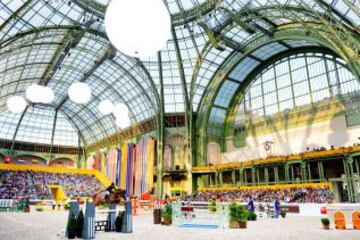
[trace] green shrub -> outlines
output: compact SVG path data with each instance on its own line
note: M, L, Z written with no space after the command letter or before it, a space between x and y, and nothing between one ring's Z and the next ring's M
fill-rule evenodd
M84 218L83 212L84 211L80 210L77 217L76 222L77 220L76 227L76 236L79 238L83 237L82 236L82 232L83 228Z
M77 221L74 213L72 213L68 221L67 228L67 230L68 238L71 239L75 238L76 235Z
M241 205L238 205L237 208L237 218L238 222L247 222L249 214L249 213L246 207Z
M229 206L229 212L230 220L233 221L237 221L237 204L233 202L233 204L232 202Z
M35 210L40 212L44 211L44 208L39 206L38 206L35 208L37 209Z
M257 217L257 214L254 212L249 211L248 214L248 220L252 221L256 221Z
M209 211L212 212L216 212L217 210L217 204L215 199L211 199L213 200L210 200L209 207Z
M121 232L122 228L123 219L124 213L124 211L119 211L118 215L115 220L115 224L116 230L117 232Z
M330 220L327 218L321 218L321 221L323 225L329 225L330 224Z
M249 213L245 206L240 205L236 203L231 203L229 206L229 212L230 220L233 221L243 222L247 222L249 215Z
M172 218L172 208L171 204L166 204L162 212L162 216L165 218Z
M70 203L65 203L64 205L64 209L67 210L71 209L70 208Z

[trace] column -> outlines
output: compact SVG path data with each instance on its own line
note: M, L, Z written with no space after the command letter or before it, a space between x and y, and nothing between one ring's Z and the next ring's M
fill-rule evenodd
M239 169L239 177L240 185L243 185L244 184L243 175L243 170L241 169Z
M219 172L215 172L215 185L218 186L219 186Z
M285 182L288 183L290 182L290 177L289 174L290 176L289 171L289 167L290 167L288 163L285 163L284 167L285 173Z
M348 174L349 182L351 185L350 190L352 193L352 197L351 201L353 202L357 202L357 192L355 188L354 176L354 172L353 165L354 161L351 155L347 156Z
M235 170L232 170L232 176L231 174L232 180L232 184L235 185L236 185L236 177Z
M318 162L318 168L320 181L323 182L325 181L325 177L323 167L323 162L319 161L321 162Z
M212 177L212 173L211 173L207 176L209 176L209 185L212 186L214 185L214 182Z
M307 178L306 174L307 170L307 163L305 162L301 162L300 167L301 165L301 179L303 183L306 182L307 182Z
M342 159L343 163L344 171L346 177L347 189L348 195L350 202L353 202L353 195L352 186L352 182L350 178L350 172L347 159L345 158Z
M308 181L311 182L312 182L311 167L309 161L307 165L308 175Z
M248 184L247 180L248 178L246 169L243 169L243 175L244 181L244 185L247 185Z
M253 166L251 169L252 181L252 185L255 185L256 183L255 169Z
M219 182L220 186L223 186L223 172L219 172Z
M268 167L264 167L264 176L266 184L269 184L269 176Z
M275 183L278 184L279 182L279 174L278 170L279 172L278 166L274 166L274 173Z

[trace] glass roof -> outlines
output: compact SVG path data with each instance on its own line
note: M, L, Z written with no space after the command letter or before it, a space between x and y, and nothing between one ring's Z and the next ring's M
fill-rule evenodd
M269 34L279 25L302 21L315 21L314 17L299 10L300 6L307 11L317 11L321 14L330 9L337 20L352 29L360 26L359 7L357 2L352 0L329 0L319 1L297 0L254 0L250 1L238 0L166 0L165 2L172 17L173 27L173 34L160 53L161 59L154 55L143 61L128 57L114 50L106 36L103 19L105 10L110 0L41 1L13 0L2 0L0 6L0 113L2 126L9 126L9 129L0 134L0 138L12 139L15 130L9 122L23 124L29 114L40 109L50 112L57 112L75 128L84 144L91 144L118 131L113 116L102 116L97 109L98 103L104 99L125 103L131 111L132 122L141 122L154 117L159 109L159 95L163 86L165 113L185 112L185 103L188 99L195 113L208 86L226 62L235 54L241 54L248 44L260 37ZM222 85L215 100L215 105L226 108L231 101L227 92L236 88L254 68L273 55L291 48L317 45L303 40L288 40L264 46L245 57ZM19 115L13 115L6 111L6 99L13 95L24 95L25 88L34 83L49 85L55 92L56 98L51 106L31 106L21 121ZM93 92L91 103L84 105L75 104L67 98L67 88L75 81L81 81L89 84ZM233 21L233 14L241 15L248 28ZM62 142L55 135L53 142ZM163 82L161 87L160 68ZM41 141L50 140L44 136ZM67 139L75 139L69 134ZM283 14L285 8L287 15Z
M170 13L171 14L175 14L180 12L187 11L207 1L208 0L166 0L166 4Z
M280 112L284 112L289 111L294 108L314 104L322 100L342 96L342 99L346 101L347 97L356 96L358 97L360 86L356 78L345 66L342 60L329 54L321 53L299 53L281 59L263 69L251 82L249 86L242 86L247 89L243 98L237 106L234 120L235 125L239 123L245 113L252 119L264 117L269 117ZM228 113L225 109L229 108L230 100L240 85L230 81L226 81L222 87L213 107L210 114L208 132L210 136L222 137L225 120ZM237 76L236 68L231 75Z

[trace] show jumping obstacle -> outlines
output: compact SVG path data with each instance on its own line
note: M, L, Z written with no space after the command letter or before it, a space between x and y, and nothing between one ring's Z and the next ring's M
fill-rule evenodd
M198 208L197 206L185 205L180 202L175 202L172 204L173 210L173 221L174 225L176 225L181 228L193 228L208 229L212 229L225 228L227 223L228 214L227 213L227 204L220 204L216 207L216 211L212 212L207 209Z
M117 210L116 209L116 204L110 204L108 210L95 211L95 203L87 201L85 207L85 212L84 223L82 233L82 239L95 239L95 233L98 231L114 232L116 230L115 223ZM131 202L125 202L125 212L123 221L122 226L122 233L132 233L132 206ZM76 217L80 209L78 202L70 202L69 218L73 213ZM96 219L96 216L106 216L106 220L100 219L102 220Z

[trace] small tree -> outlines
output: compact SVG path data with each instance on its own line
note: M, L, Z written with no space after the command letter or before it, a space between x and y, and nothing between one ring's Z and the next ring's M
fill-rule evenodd
M217 210L217 204L215 199L211 199L213 200L210 200L209 207L209 211L212 212L216 212Z
M166 204L162 212L162 215L164 219L164 224L167 225L171 225L172 219L172 208L171 204Z
M237 214L237 204L234 202L230 204L229 207L229 211L230 221L238 221Z
M237 209L236 214L238 222L242 223L246 223L248 219L249 214L248 211L245 206L238 205L236 211Z
M77 220L76 229L76 235L79 239L80 238L82 237L82 233L84 221L84 217L83 212L84 211L80 210L77 217L76 222Z
M72 213L68 221L67 227L67 231L68 239L74 239L76 236L77 221L74 213Z
M122 230L123 219L124 213L123 211L119 211L118 216L116 218L115 222L116 232L121 232Z

